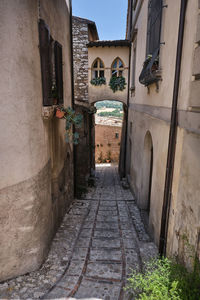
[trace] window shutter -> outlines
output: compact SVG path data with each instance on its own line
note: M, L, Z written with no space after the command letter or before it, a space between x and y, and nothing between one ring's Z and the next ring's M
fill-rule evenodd
M41 67L42 79L43 99L43 105L45 106L49 106L53 104L52 99L52 90L51 61L51 40L49 30L47 26L43 20L39 20L39 37L40 49Z
M161 30L162 10L162 0L150 0L149 3L148 19L147 38L147 55L150 54L152 55L155 51L156 49L160 47L160 34Z
M63 102L63 68L62 51L62 46L56 41L54 45L55 64L55 69L56 85L58 93L59 103L60 104L64 103Z

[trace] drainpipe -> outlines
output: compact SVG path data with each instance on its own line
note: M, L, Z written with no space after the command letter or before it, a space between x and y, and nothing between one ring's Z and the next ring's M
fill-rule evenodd
M73 61L73 42L72 25L72 2L71 0L69 1L70 11L70 33L71 49L70 48L71 56L71 98L71 105L73 109L75 109L74 100L74 78ZM74 176L74 194L75 196L76 184L76 151L76 147L77 146L73 145L73 158ZM73 133L75 130L74 125L73 127Z
M172 190L173 175L176 145L177 129L178 123L178 113L177 108L179 92L180 73L181 67L182 54L184 33L185 18L187 5L187 0L181 0L181 7L180 12L179 27L177 49L176 60L175 73L173 94L171 116L171 120L169 136L168 151L166 171L165 180L165 184L163 204L162 212L161 227L160 238L159 251L161 256L166 255L167 240L169 219L169 215L171 202Z
M123 177L126 177L126 168L127 150L127 144L128 126L128 122L129 104L129 100L130 78L130 74L131 56L131 46L130 44L129 51L129 62L128 79L128 90L127 97L126 120L125 135L125 139L124 160L124 164ZM131 21L130 28L130 32L128 37L130 40L132 28L132 17L133 5L133 1L131 1L131 8L130 23ZM131 40L130 41L131 43Z

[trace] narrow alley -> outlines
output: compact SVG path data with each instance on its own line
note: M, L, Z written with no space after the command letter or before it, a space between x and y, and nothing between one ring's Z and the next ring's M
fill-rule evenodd
M63 222L54 239L47 259L41 268L37 271L0 284L0 294L1 298L12 299L59 299L63 298L72 299L104 299L108 300L125 299L129 299L124 290L127 276L131 269L141 268L144 261L151 256L156 254L156 248L146 233L140 217L140 213L136 205L130 190L122 188L117 170L117 166L112 166L108 165L97 165L96 172L96 187L91 189L83 199L74 201L65 217Z

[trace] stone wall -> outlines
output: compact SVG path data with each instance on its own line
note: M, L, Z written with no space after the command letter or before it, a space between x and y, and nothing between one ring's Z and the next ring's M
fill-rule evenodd
M102 157L103 160L107 160L109 157L109 153L107 152L110 152L111 160L111 162L118 162L119 160L120 149L121 135L122 128L120 127L115 126L103 125L96 124L95 127L95 158L96 162L100 162L99 157Z
M91 21L76 17L72 17L73 29L73 50L74 78L74 88L75 108L76 112L81 114L83 116L83 120L82 127L76 130L79 134L80 138L79 143L75 148L75 189L77 196L81 187L87 186L89 178L92 172L95 167L94 152L94 143L95 145L94 136L94 114L89 113L89 109L90 105L88 99L88 50L86 44L93 38L98 37L97 31L94 29L92 30L90 26L91 24L95 28L95 23Z
M80 22L75 18L73 16L73 47L74 55L73 53L74 67L74 95L75 101L88 101L88 70L87 72L88 66L88 50L86 46L88 42L88 24L86 23Z

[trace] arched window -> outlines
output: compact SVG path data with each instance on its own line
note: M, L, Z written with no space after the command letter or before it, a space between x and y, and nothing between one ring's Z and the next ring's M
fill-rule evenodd
M92 65L92 79L96 78L100 78L104 77L104 66L103 62L100 58L96 58Z
M117 77L122 76L123 76L124 66L124 65L121 59L119 58L120 57L116 58L113 62L111 67L112 77L117 76Z

